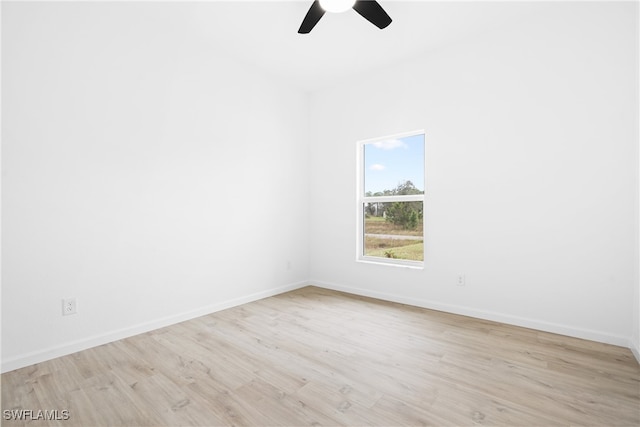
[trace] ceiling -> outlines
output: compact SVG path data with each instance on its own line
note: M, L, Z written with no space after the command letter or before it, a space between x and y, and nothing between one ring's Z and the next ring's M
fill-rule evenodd
M544 2L508 2L410 1L378 0L393 19L392 25L383 30L378 29L352 10L341 14L326 13L310 34L302 35L296 32L312 1L306 1L208 2L187 3L190 9L188 15L190 29L197 32L200 38L238 60L286 80L302 89L310 91L332 85L345 79L402 61L501 25L512 24L539 11Z

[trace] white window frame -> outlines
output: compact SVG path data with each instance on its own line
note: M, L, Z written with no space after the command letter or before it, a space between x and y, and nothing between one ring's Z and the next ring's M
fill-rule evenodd
M357 143L357 152L356 203L357 218L356 235L356 261L365 263L378 264L420 269L424 268L424 264L426 248L426 244L424 237L426 227L423 222L423 261L406 260L394 258L387 258L370 256L364 255L364 204L369 203L404 202L419 201L423 202L423 219L425 210L426 180L426 137L425 130L419 130L359 141ZM424 194L414 195L383 196L371 197L366 197L364 189L365 170L364 163L364 147L369 144L390 139L399 139L422 134L424 138L423 181Z

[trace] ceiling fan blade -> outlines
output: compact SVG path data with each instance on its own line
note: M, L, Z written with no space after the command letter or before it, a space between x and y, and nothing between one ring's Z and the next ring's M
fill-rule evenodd
M320 6L319 0L315 0L312 4L305 17L297 33L306 34L310 32L318 22L324 14L325 10Z
M357 0L352 8L363 17L381 29L385 28L393 21L376 0Z

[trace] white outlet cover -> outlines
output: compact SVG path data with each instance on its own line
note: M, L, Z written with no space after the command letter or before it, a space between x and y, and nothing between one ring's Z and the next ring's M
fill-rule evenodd
M464 274L460 274L458 275L457 284L459 286L465 286L466 282L466 278Z
M62 300L62 313L63 315L67 315L76 314L77 312L77 306L76 299L74 298L66 298Z

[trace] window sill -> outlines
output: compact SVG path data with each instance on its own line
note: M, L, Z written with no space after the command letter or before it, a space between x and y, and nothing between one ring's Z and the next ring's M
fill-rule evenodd
M401 260L387 261L383 259L375 257L362 257L356 259L356 262L360 263L380 265L387 266L405 268L419 270L424 270L424 263L416 261L403 261Z

